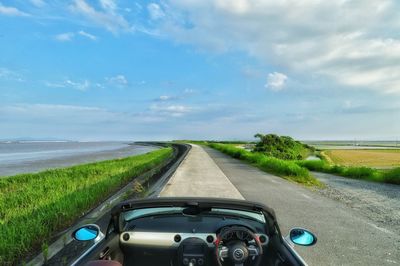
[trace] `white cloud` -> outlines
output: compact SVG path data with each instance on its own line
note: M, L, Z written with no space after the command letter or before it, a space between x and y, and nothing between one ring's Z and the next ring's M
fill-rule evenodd
M274 91L278 91L283 89L288 78L285 74L277 72L272 72L274 73L269 73L267 78L267 82L265 85L265 87L270 89Z
M66 32L68 33L62 33L55 36L55 39L58 41L65 42L70 41L74 38L75 34L71 32Z
M6 15L9 16L30 16L30 14L24 12L14 7L4 6L0 1L0 14Z
M55 38L57 41L64 42L72 41L76 35L76 34L84 37L94 41L98 39L97 38L96 36L86 32L82 30L79 31L75 33L73 32L68 32L59 34L55 36Z
M155 104L150 106L150 110L157 113L161 115L165 115L175 117L180 117L191 112L193 109L190 107L182 105L169 105L159 104Z
M75 0L73 5L71 6L71 10L74 12L82 15L91 21L102 27L106 28L110 32L116 33L120 31L127 31L131 30L129 23L125 19L125 18L116 12L116 5L114 1L108 1L104 0L100 2L102 7L101 11L97 10L86 2L85 0Z
M67 79L64 83L68 86L69 86L75 89L82 91L86 91L90 86L90 82L88 80L84 80L80 82L69 80L71 79Z
M37 110L47 111L52 110L73 111L97 111L101 110L100 108L96 107L80 106L72 105L50 104L16 104L18 105L6 106L9 110L18 110L22 112L26 112L34 110L39 111Z
M329 78L346 87L366 88L386 92L400 92L400 40L397 34L400 23L400 17L397 12L400 8L400 2L393 0L348 1L323 1L307 0L303 1L245 0L232 1L228 0L193 0L189 1L171 0L166 2L169 8L164 8L165 16L159 26L164 33L181 42L194 44L199 47L220 52L231 51L243 51L265 63L308 77L315 75Z
M0 78L8 77L13 74L13 72L6 68L0 68Z
M96 36L86 32L82 30L78 32L78 34L85 37L90 39L94 41L98 39L97 38Z
M185 94L189 94L187 95L192 94L196 93L196 90L188 88L187 88L185 89L184 89L183 93Z
M120 74L113 77L107 78L105 79L110 83L114 85L122 86L126 86L128 83L128 82L127 78L123 75Z
M41 0L30 0L31 3L37 7L39 7L39 8L44 6L46 5L45 1Z
M101 5L103 9L108 10L111 12L113 12L117 9L117 5L114 0L100 0L100 5Z
M73 130L77 130L77 125L87 125L96 121L101 121L112 116L111 112L101 108L95 107L74 105L52 104L33 104L23 103L25 104L4 105L0 106L0 113L1 113L7 116L0 119L2 123L10 124L9 130L12 130L19 126L25 129L18 132L13 132L18 136L19 134L29 132L29 136L39 132L39 133L46 129L49 130L54 126L54 134L55 137L69 128L74 127ZM56 123L60 127L55 127ZM32 125L32 121L34 121L34 126ZM59 131L61 127L63 130Z
M12 105L0 105L0 124L5 125L0 132L0 139L10 139L27 137L44 139L49 137L62 139L81 140L151 140L171 140L177 131L176 125L171 125L171 116L163 116L159 114L146 112L140 113L131 113L127 111L120 112L107 109L101 107L57 104L16 104ZM25 132L29 132L28 137Z
M151 19L156 20L163 18L165 15L164 11L161 8L158 4L154 3L151 3L147 5L147 7L148 11L151 18Z
M8 69L9 68L0 67L0 79L10 80L14 81L18 81L20 82L24 81L24 80L23 76L15 71Z
M66 87L66 84L64 83L58 83L46 81L44 83L45 86L53 88L62 88Z
M106 83L116 86L124 86L128 85L128 81L124 75L116 75L116 76L109 78L105 78L105 79L107 83L91 82L91 81L87 79L79 80L80 81L70 79L68 78L62 81L55 82L51 81L43 81L43 84L48 87L55 88L71 88L82 91L85 91L92 87L100 88L102 89L106 88ZM0 78L1 76L1 67L0 69Z
M171 99L173 97L165 95L161 95L159 98L159 100L163 101L167 101Z

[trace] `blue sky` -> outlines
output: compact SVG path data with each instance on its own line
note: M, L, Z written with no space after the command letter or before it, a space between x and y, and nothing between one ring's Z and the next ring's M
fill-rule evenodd
M10 1L0 0L0 139L27 138L47 138L85 140L207 139L251 139L256 132L290 135L302 139L396 139L400 138L400 17L395 13L400 7L396 1L383 0L361 1L331 1L207 0L122 1L106 0L92 1L20 0Z

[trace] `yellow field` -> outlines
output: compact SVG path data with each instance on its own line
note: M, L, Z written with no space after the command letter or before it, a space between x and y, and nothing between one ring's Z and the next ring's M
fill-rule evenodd
M326 150L322 153L327 157L328 160L335 164L349 166L364 166L380 168L387 168L396 167L400 166L400 149L385 149L352 149L338 149L336 150Z

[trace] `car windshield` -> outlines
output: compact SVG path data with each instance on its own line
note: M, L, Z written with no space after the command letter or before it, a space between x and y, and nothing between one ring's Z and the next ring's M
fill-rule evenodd
M135 219L148 216L154 216L174 214L179 214L183 215L182 211L186 208L183 207L157 207L153 208L146 208L138 209L127 211L122 213L123 219L126 222ZM257 220L258 222L265 223L265 219L264 215L260 212L253 212L241 210L221 208L211 208L211 210L208 210L201 213L201 215L218 215L225 216L223 215L233 216L237 216L243 218Z

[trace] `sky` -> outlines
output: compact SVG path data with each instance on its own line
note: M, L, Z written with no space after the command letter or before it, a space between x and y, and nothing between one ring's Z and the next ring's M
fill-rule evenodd
M275 133L305 140L395 140L400 138L400 5L397 0L339 0L335 1L303 0L272 1L268 0L174 0L150 1L84 0L65 1L49 0L0 0L0 139L136 140L209 139L250 140L257 133Z

